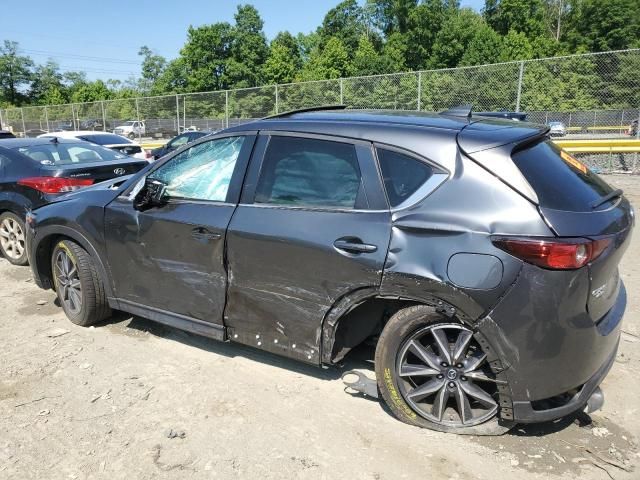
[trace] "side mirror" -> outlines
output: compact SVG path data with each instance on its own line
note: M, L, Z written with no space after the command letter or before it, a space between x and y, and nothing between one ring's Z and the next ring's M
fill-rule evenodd
M144 185L142 188L134 198L133 205L136 210L143 211L155 207L161 207L167 203L166 184L158 180L147 177Z

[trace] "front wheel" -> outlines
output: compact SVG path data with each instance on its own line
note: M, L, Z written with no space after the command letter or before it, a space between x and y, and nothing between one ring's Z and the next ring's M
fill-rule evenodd
M383 398L395 416L406 423L439 431L475 435L499 435L509 430L513 425L498 418L499 408L497 386L498 382L488 365L487 358L480 345L474 338L474 332L465 325L447 319L428 306L415 306L398 311L389 321L382 332L376 349L375 364L378 386Z
M14 265L26 265L28 261L25 243L25 222L18 216L11 212L4 212L0 217L0 249L7 260Z
M82 326L88 326L104 319L111 315L102 280L99 275L94 261L84 249L74 242L67 240L63 240L57 243L52 253L52 269L56 293L66 315L72 323Z

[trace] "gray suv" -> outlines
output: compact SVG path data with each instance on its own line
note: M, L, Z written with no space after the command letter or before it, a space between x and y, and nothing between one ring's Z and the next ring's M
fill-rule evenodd
M110 181L65 196L28 214L27 221L28 254L38 286L55 289L66 315L77 325L91 325L120 310L223 341L243 344L319 366L340 364L349 351L366 341L375 343L376 387L394 415L404 422L436 430L463 433L502 433L514 424L552 420L585 408L595 410L603 401L598 386L614 363L627 296L617 270L634 225L634 212L624 196L550 141L547 126L477 117L458 109L440 114L409 112L326 109L288 113L221 131L179 149L132 177Z

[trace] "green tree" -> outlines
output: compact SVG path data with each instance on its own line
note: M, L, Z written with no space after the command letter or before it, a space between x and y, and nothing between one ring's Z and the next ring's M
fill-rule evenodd
M146 93L154 93L154 86L167 66L167 62L165 58L156 54L147 46L142 46L137 54L143 58L141 72L140 89Z
M434 68L451 67L457 66L460 62L468 46L478 30L482 28L484 23L482 17L470 8L463 8L454 15L450 16L443 24L441 29L436 36L433 48L433 52L430 63Z
M159 94L183 93L188 91L189 72L184 57L181 56L176 59L169 62L164 70L155 83L153 89Z
M261 82L260 73L268 54L267 42L263 30L263 21L255 7L248 5L239 5L234 17L236 22L231 32L231 40L230 49L231 57L227 63L226 80L227 85L237 88L258 86Z
M585 51L594 52L629 48L638 45L640 37L640 2L636 0L582 0L571 13L570 24L565 37L572 51Z
M328 40L333 37L338 38L349 51L354 51L358 46L360 37L367 32L367 27L364 16L364 12L356 0L344 0L329 11L325 16L322 25L318 30L321 40L321 46L325 46Z
M184 85L182 90L192 92L224 89L228 87L225 76L230 53L232 37L232 26L225 22L197 27L190 26L187 35L187 41L180 52L180 56L177 60L170 63L166 70L171 70L160 80L164 90L169 85L180 86L178 75L184 75Z
M386 65L384 59L376 50L372 42L366 35L362 35L359 41L358 46L354 53L351 71L353 75L362 76L373 75L383 73L386 71Z
M496 63L500 60L501 54L501 50L503 46L502 37L490 27L484 23L477 30L473 37L470 41L461 59L460 65L466 66L471 65L478 65Z
M450 4L445 0L426 0L416 7L410 10L407 20L406 35L406 42L413 47L408 49L406 61L408 67L412 69L421 69L428 66L437 34L440 32L444 23L448 17L456 14L456 8L452 8Z
M55 62L49 59L45 64L36 66L34 70L33 79L30 86L29 95L30 101L35 104L46 105L54 103L65 103L67 99L64 83L64 75L60 72L59 65ZM58 100L55 102L52 99Z
M103 80L96 80L96 81L84 83L76 88L71 94L71 100L73 103L92 102L111 98L111 92Z
M302 59L298 42L289 32L280 32L270 44L268 56L264 64L262 74L263 81L267 84L284 83L289 83L294 81L302 66Z
M5 40L3 45L0 48L0 96L6 102L13 105L18 105L27 99L22 90L32 80L32 69L34 64L30 57L20 55L18 43L13 41Z
M348 51L340 39L332 36L328 41L323 49L312 52L311 57L302 72L302 80L337 79L351 75L351 65Z
M548 35L548 29L546 25L546 9L545 0L486 0L485 4L484 13L485 19L489 25L502 35L507 35L510 30L523 33L529 38L540 36Z
M394 32L405 33L408 29L410 12L418 5L418 0L367 0L369 5L368 8L372 13L375 23L380 30L387 36Z
M507 35L503 37L501 50L499 60L504 62L514 60L532 59L534 51L532 46L525 34L522 32L517 32L514 30L510 30Z

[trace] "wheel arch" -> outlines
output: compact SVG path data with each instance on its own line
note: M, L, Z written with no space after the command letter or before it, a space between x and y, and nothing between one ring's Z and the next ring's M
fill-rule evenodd
M472 326L476 317L470 315L459 305L455 305L446 300L451 296L439 294L444 287L440 287L439 291L410 292L405 289L382 290L378 288L361 288L341 297L332 307L325 316L321 328L321 363L328 364L334 364L338 362L352 349L384 326L385 320L400 309L415 305L425 305L430 307L449 318L453 318L465 324Z
M90 256L95 262L104 286L107 297L112 298L114 292L105 264L96 249L84 235L76 230L65 226L57 226L53 227L46 227L39 232L37 244L33 248L32 269L38 276L41 284L44 288L53 289L53 282L51 266L51 255L56 242L63 239L67 239L75 242L88 252Z

